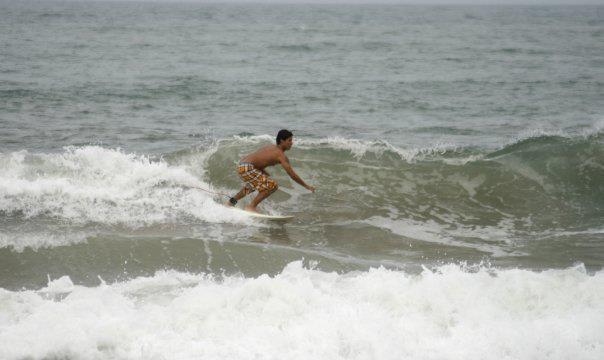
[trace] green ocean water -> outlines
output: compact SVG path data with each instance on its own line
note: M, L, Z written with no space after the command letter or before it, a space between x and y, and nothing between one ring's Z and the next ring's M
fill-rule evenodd
M417 273L424 266L467 263L509 268L550 269L583 264L592 272L604 265L604 145L602 135L604 96L603 7L314 5L70 2L4 2L0 4L0 284L1 288L42 287L49 278L69 275L76 283L97 284L99 275L106 280L126 280L165 269L251 276L279 273L290 261L316 262L319 270L344 272L380 266ZM224 199L190 187L194 186L232 194L241 186L233 168L240 157L271 141L280 128L294 129L295 143L289 157L300 175L319 190L312 196L288 179L282 168L271 171L282 189L263 205L266 212L294 214L296 220L284 226L249 222L220 207Z

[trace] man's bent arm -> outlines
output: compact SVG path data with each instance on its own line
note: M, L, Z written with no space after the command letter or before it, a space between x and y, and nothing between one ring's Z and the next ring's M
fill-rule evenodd
M283 156L280 160L281 164L289 176L295 181L302 186L308 189L312 188L304 182L295 172L291 166L286 156Z

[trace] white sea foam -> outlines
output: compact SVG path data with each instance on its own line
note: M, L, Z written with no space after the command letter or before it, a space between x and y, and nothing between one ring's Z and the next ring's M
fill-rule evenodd
M47 230L25 231L0 230L0 248L9 247L16 251L21 252L26 248L30 248L36 250L40 248L49 247L64 246L79 243L86 242L88 236L94 235L94 233L74 230L56 232Z
M589 128L582 128L578 130L565 130L558 128L531 127L522 131L516 135L509 138L506 142L501 145L502 148L524 141L542 137L558 137L570 139L579 137L580 138L587 138L601 133L604 128L604 120L592 124Z
M398 147L384 140L370 140L352 139L335 136L333 137L321 138L317 139L309 138L296 138L294 146L303 149L307 149L319 147L325 147L337 150L349 151L355 158L359 159L369 154L374 154L380 156L388 151L396 154L403 160L409 162L413 162L429 156L443 154L448 151L454 151L459 149L459 146L451 143L441 142L433 144L430 146L419 148L411 148L407 149ZM235 141L247 143L253 143L265 141L274 141L274 137L267 135L257 135L255 136L234 136Z
M517 144L530 140L548 137L554 137L568 139L566 140L580 139L584 140L596 135L601 134L604 127L604 120L595 123L590 126L585 128L575 129L547 128L541 127L530 127L512 135L510 135L499 141L492 142L489 147L491 151L498 151ZM453 165L459 164L463 165L465 163L483 159L488 154L482 154L469 157L465 159L445 159L444 161ZM499 156L489 156L489 159L495 159Z
M303 268L300 262L294 262L273 278L265 275L255 278L227 277L219 281L209 276L166 271L147 278L138 278L122 283L104 284L92 288L75 285L66 277L50 281L46 288L36 291L0 291L0 359L43 358L90 359L343 359L586 359L601 359L604 347L604 271L589 276L583 267L535 272L524 270L468 269L455 265L448 265L416 275L381 268L368 271L341 275Z
M124 152L118 149L107 149L95 146L65 148L64 152L55 154L33 154L23 151L7 154L0 154L0 211L23 213L25 217L45 215L78 223L120 224L134 227L157 223L179 222L187 218L212 222L249 222L245 216L229 210L218 204L224 200L189 186L195 186L216 191L211 186L193 175L191 167L170 165L164 161L151 161L148 157Z
M510 144L516 143L530 139L542 137L569 137L573 135L565 132L561 129L550 129L537 127L533 127L522 131L515 136Z
M601 119L595 123L588 129L585 130L581 132L582 136L587 137L604 132L604 119Z

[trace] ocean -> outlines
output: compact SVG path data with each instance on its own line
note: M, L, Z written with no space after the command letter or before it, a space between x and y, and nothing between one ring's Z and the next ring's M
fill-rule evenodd
M159 2L0 1L0 359L600 359L604 358L604 11L603 6L474 6L218 4ZM318 191L312 194L291 180L280 166L269 170L280 189L259 206L262 211L296 216L286 224L256 221L221 205L242 186L235 170L238 160L260 146L273 143L278 129L292 129L295 143L287 154L295 171Z

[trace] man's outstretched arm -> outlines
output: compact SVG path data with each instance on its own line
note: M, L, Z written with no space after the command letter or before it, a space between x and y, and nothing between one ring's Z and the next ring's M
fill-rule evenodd
M280 162L283 167L289 176L295 181L299 184L312 192L315 192L315 188L305 183L295 172L291 166L287 157L287 156L283 155L280 159Z

